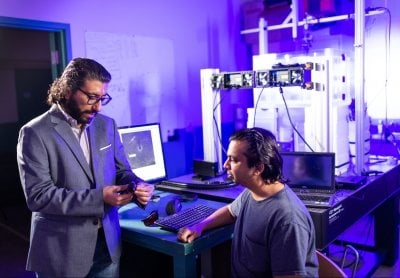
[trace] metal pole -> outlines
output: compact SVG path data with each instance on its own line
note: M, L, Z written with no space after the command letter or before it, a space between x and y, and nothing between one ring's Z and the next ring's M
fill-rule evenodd
M299 14L298 7L298 0L292 0L292 6L291 4L292 12L292 25L293 23L292 30L292 38L295 39L297 38L298 32L297 27L298 29L298 12Z
M268 52L268 36L267 23L262 16L259 20L259 26L258 30L259 34L259 54L267 54Z
M356 131L356 149L355 156L356 154L355 162L356 160L355 170L357 174L361 174L363 170L364 164L364 147L365 143L364 132L365 107L364 102L364 48L365 38L364 34L365 24L365 5L364 0L355 0L355 37L354 48L355 70L355 109Z
M204 160L210 162L218 162L218 172L221 173L223 164L222 157L222 152L221 143L219 140L219 134L221 134L221 114L220 105L214 112L214 105L220 102L220 93L219 89L213 90L211 84L211 78L213 74L219 73L219 69L201 69L200 73L201 81L201 89L202 111L202 122L203 136Z

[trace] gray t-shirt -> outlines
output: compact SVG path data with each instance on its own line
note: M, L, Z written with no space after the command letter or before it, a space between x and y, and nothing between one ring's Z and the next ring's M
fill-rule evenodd
M232 277L271 277L275 275L297 275L309 277L318 277L318 263L315 251L315 231L311 217L308 211L292 190L285 185L284 189L273 196L261 201L255 201L247 189L240 194L230 205L230 211L236 218L235 229L232 246Z

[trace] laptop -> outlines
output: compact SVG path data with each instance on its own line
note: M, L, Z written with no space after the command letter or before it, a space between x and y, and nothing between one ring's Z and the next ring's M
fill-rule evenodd
M335 193L335 153L327 152L282 152L281 155L283 159L283 174L285 179L287 179L287 184L304 203L308 207L322 207L326 208L332 206L334 193Z
M119 127L118 130L124 149L132 170L139 177L148 183L154 184L166 179L167 177L167 172L165 163L163 146L162 141L160 127L160 123L150 123L148 124L128 126Z

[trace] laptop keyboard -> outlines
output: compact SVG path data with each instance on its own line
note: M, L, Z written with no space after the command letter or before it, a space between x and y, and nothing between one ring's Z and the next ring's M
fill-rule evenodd
M177 232L180 228L189 226L199 222L203 220L213 213L217 209L209 207L205 205L197 205L184 210L177 213L163 218L156 221L154 223L169 231Z
M324 202L328 203L330 199L330 196L311 195L310 195L298 194L299 199L303 201L315 201Z
M297 195L302 202L308 207L322 207L327 208L331 206L331 196L323 195L319 195L301 194L297 194Z

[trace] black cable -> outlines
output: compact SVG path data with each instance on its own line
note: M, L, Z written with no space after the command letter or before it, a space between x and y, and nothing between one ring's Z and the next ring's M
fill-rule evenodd
M258 97L254 108L253 121L253 127L256 127L256 113L258 104L262 94L264 90L267 86L266 84L265 86L263 86L260 93Z
M314 151L311 147L306 141L300 133L296 128L292 121L287 104L284 96L282 86L279 86L279 90L283 100L286 110L287 114L290 124L291 125L293 129L306 145L313 153Z
M218 107L219 106L220 106L223 100L226 96L226 93L221 99L220 97L220 101L216 104L214 104L213 111L213 113L215 112ZM215 94L214 99L213 103L214 102L215 103L216 98L217 94Z
M222 97L218 103L214 105L213 110L213 120L217 134L219 143L224 154L227 155L227 152L223 145L223 144L219 128L218 129L218 124L215 116L215 112L218 107L219 106L220 106L222 102L226 95ZM217 93L216 92L214 96L214 100L213 102L215 103L217 95ZM221 127L222 129L222 126Z

